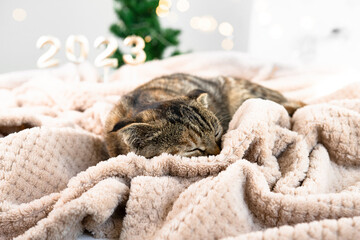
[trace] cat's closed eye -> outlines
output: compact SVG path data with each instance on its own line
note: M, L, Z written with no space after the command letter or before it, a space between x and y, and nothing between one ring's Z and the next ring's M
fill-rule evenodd
M200 153L201 155L205 155L206 153L207 152L203 149L198 148L194 148L187 151L187 152L191 154Z
M124 120L122 121L117 122L109 133L115 132L134 122L135 121Z

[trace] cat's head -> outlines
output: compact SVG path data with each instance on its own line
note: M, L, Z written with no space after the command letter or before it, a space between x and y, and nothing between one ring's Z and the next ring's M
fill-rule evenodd
M111 156L115 156L131 152L150 158L165 153L187 156L215 155L220 152L220 142L223 130L220 122L217 118L208 108L208 94L200 90L196 90L183 97L150 105L138 113L131 119L122 119L118 121L108 121L106 129L108 130L106 138L108 148Z

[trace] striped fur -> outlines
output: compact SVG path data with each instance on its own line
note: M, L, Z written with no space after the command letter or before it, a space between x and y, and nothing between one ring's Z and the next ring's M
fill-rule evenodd
M250 98L259 98L268 99L283 105L291 115L302 103L289 101L279 93L246 80L228 77L220 77L212 79L205 79L185 74L174 74L155 79L139 87L121 98L109 114L105 126L105 138L108 150L111 156L132 152L150 158L165 152L185 156L215 155L220 152L220 143L222 134L227 130L229 121L239 106L246 100Z

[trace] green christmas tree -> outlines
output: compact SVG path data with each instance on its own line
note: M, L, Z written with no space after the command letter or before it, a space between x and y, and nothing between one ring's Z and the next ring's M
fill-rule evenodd
M162 28L160 24L158 15L156 14L156 10L159 5L159 0L114 0L114 8L119 21L111 25L110 30L113 34L124 40L128 36L135 35L139 36L146 40L144 50L146 54L146 61L163 58L165 50L169 47L175 47L175 49L170 56L181 54L177 47L179 43L178 37L181 31L177 29L167 28ZM119 48L114 54L113 57L117 58L120 66L124 64L123 57L122 59L123 54Z

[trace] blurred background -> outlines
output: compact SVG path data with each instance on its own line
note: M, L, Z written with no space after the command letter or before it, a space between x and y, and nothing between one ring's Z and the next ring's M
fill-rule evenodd
M181 31L172 47L181 53L205 51L241 51L263 59L290 64L301 65L321 64L326 65L344 65L359 66L360 46L360 29L357 25L360 21L360 0L354 0L205 0L166 0L155 10L162 28L173 28ZM0 5L0 73L31 69L36 68L36 61L48 48L36 49L36 42L41 35L51 35L58 38L61 42L61 47L56 56L62 65L68 62L65 56L65 43L68 36L72 34L81 34L88 38L90 45L88 61L93 62L95 58L102 50L93 48L94 39L99 36L116 36L109 30L112 24L121 26L119 15L125 5L120 3L130 1L94 0L1 0ZM169 57L173 51L170 47L165 50L163 57ZM157 40L149 36L147 44ZM121 49L122 39L118 38Z

